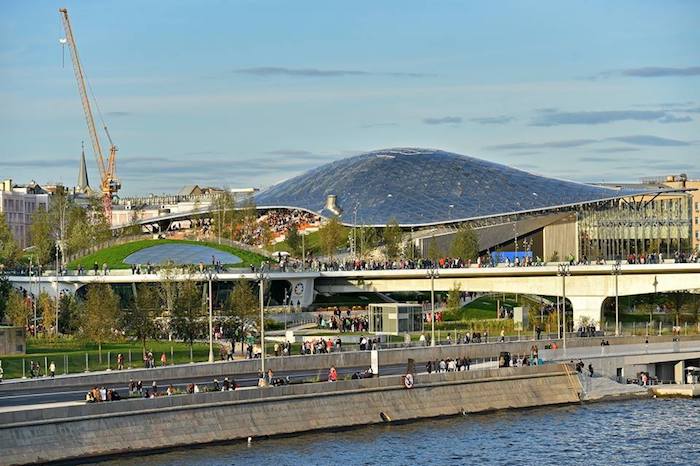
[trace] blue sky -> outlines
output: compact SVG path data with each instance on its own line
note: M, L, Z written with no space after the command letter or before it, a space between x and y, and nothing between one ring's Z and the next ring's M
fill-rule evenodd
M97 185L96 169L68 53L64 68L59 40L63 35L57 8L67 6L84 68L119 151L118 170L126 195L177 191L183 184L265 187L321 164L356 153L388 147L433 147L503 163L539 174L582 181L624 181L681 172L700 178L700 1L520 1L506 2L408 1L299 2L279 1L7 1L3 2L0 35L0 177L23 181L76 183L81 141L85 140L92 185Z

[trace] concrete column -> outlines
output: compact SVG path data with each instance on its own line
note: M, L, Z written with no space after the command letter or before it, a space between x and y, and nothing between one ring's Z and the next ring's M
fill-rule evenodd
M575 331L577 329L582 318L587 318L590 323L591 320L595 321L596 327L599 330L602 319L602 304L606 297L604 296L571 296L567 295L567 298L571 303L573 310L573 327Z
M685 373L684 375L685 369L685 361L681 360L674 365L674 380L676 384L681 384L685 383Z
M314 295L314 278L304 278L302 279L296 279L290 280L291 286L291 297L292 307L296 307L298 302L303 309L313 303Z

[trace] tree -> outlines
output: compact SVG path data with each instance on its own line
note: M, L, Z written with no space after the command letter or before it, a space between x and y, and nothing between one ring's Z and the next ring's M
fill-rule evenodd
M301 252L302 239L295 225L292 225L287 231L286 237L286 241L288 245L290 250L289 252L294 255L299 255Z
M446 306L449 311L457 311L461 306L461 286L458 282L453 283L453 287L449 290L447 300Z
M227 337L232 339L233 344L238 339L241 343L241 351L244 351L243 346L246 328L255 327L258 313L258 301L255 296L249 281L241 278L236 284L233 290L228 296L223 309L223 314L227 323L224 327L224 331Z
M54 233L50 221L49 213L45 210L39 207L32 215L32 222L30 228L31 243L35 248L35 256L39 264L46 266L51 263L53 259L55 243L54 242Z
M28 326L31 313L31 307L28 301L22 294L15 290L11 290L6 305L7 318L13 326L24 327Z
M20 258L21 252L15 239L6 221L5 213L0 212L0 268L5 267L12 267L17 261Z
M479 243L477 234L470 225L463 225L457 232L454 239L451 250L451 255L454 257L460 258L464 260L476 260L479 253Z
M273 238L273 234L271 229L268 223L264 222L262 225L260 233L260 245L264 248L268 248L272 242Z
M190 349L190 358L192 359L192 351L194 339L201 334L203 326L202 321L206 314L202 290L194 280L186 280L178 283L177 290L177 294L172 312L172 317L171 321L174 332L188 344Z
M337 216L333 216L324 223L319 229L320 242L323 253L331 258L333 258L337 249L343 242L343 228Z
M108 340L117 326L119 314L119 298L108 284L102 283L88 285L84 309L83 325L82 329L85 336L98 344L99 354L99 361L102 362L101 353L101 349L102 343Z
M386 255L388 259L394 259L399 256L402 234L401 229L397 221L393 218L391 218L385 227L383 236Z
M361 226L356 228L357 242L356 246L360 257L367 257L367 255L379 245L379 236L376 228L368 226Z
M4 322L7 310L8 302L10 296L14 291L13 287L9 281L6 277L2 276L0 279L0 326Z
M140 283L135 288L135 293L129 304L125 309L122 315L122 328L128 336L133 337L142 343L142 353L146 354L146 343L147 339L156 337L158 329L156 323L156 319L160 312L161 306L160 298L156 289L150 284Z
M59 297L59 327L64 334L74 334L79 330L81 321L81 314L83 313L82 304L76 297L75 294L69 293L65 293Z
M42 291L39 295L37 301L37 313L41 315L42 319L42 324L44 331L44 336L47 337L53 333L51 329L55 326L56 316L56 312L55 301L46 291Z
M428 258L432 260L433 261L437 261L441 256L442 255L437 241L435 237L431 237L427 253L428 254Z

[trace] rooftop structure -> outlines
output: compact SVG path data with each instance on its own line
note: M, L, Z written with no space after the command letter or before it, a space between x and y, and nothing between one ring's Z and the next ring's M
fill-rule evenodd
M598 186L544 177L492 162L439 150L412 148L400 148L375 151L332 162L280 183L257 195L256 202L259 207L279 207L302 208L328 217L340 213L342 222L383 226L392 218L404 227L438 225L519 213L540 211L648 193L666 189L637 186L631 188Z

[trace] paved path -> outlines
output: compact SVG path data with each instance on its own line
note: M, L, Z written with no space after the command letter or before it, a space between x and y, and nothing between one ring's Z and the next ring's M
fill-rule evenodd
M667 342L659 343L603 346L591 347L578 347L565 349L559 348L556 350L540 350L540 357L546 361L563 361L581 359L585 360L593 358L627 356L640 356L644 355L692 352L700 352L700 341L686 341L682 342Z

